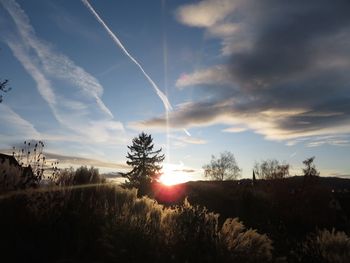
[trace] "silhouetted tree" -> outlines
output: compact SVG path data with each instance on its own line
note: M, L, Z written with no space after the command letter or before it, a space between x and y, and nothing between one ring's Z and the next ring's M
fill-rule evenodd
M10 86L9 88L8 85L8 81L6 78L4 81L0 80L0 91L4 93L5 93L11 90ZM3 95L0 95L0 104L3 100Z
M289 164L282 164L277 160L274 159L270 160L265 160L260 163L255 162L254 168L255 174L256 174L258 178L263 179L268 179L266 180L273 179L282 179L288 176L289 176Z
M162 150L161 148L157 150L153 150L154 146L152 136L142 132L139 136L134 138L132 141L132 145L128 147L130 151L127 156L127 164L133 168L130 172L122 174L125 177L130 181L126 184L129 186L139 188L139 190L146 189L149 184L160 176L160 171L162 167L160 164L165 158L164 154L160 154Z
M255 172L253 169L252 182L253 187L256 183L256 177Z
M241 169L239 168L237 164L234 155L230 152L226 151L221 153L219 158L216 158L213 154L210 164L205 165L203 166L204 172L205 177L209 177L214 180L231 180L235 179L240 176Z
M5 79L6 80L1 80L0 78L0 93L5 93L11 90L10 86L9 88L8 85L9 80ZM0 104L3 100L3 96L4 95L0 94Z
M303 169L303 173L305 177L316 177L320 175L319 171L317 171L317 170L314 163L313 164L315 157L311 157L304 160L303 163L306 167Z

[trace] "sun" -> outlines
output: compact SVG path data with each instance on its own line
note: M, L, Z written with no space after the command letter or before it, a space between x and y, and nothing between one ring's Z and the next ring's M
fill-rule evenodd
M163 167L162 172L163 172L159 180L162 184L169 186L178 184L186 182L190 180L191 179L186 173L182 171L183 165L170 164L166 163Z

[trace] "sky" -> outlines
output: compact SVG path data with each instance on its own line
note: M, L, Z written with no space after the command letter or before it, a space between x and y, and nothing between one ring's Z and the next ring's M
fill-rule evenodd
M0 79L9 79L12 90L4 95L4 100L0 105L0 148L4 151L31 139L45 141L45 151L61 161L61 166L81 163L98 167L103 171L126 171L126 154L132 139L142 131L152 134L156 148L162 148L166 156L166 168L174 171L173 175L190 180L203 179L202 166L210 161L212 155L218 156L222 151L232 151L244 177L251 177L253 164L270 158L291 164L291 174L301 174L302 160L316 155L315 163L322 176L350 176L350 15L350 2L346 0L299 0L291 1L269 0L215 0L185 1L155 0L150 1L122 0L114 1L98 0L40 0L30 1L0 0Z

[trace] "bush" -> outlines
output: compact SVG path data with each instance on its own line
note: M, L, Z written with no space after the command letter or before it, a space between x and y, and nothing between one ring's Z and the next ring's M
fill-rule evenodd
M246 262L265 261L270 258L271 248L271 242L264 235L260 235L253 230L245 230L243 225L234 219L227 220L220 232L218 225L218 215L209 212L204 208L197 206L193 206L186 201L183 205L167 209L148 197L138 198L136 189L129 190L121 189L116 185L107 184L78 185L71 187L61 186L23 191L19 194L0 199L0 225L2 226L0 240L4 258L9 258L16 262L144 262L227 262L233 260Z
M8 159L5 160L5 161L0 164L0 192L15 190L19 188L23 183L24 179L22 175L23 172L21 167L19 166L11 165Z
M92 184L96 184L105 183L106 179L101 175L99 173L98 169L97 169L93 167L87 168L86 166L82 166L80 167L74 171L74 170L71 166L71 168L61 170L54 179L54 182L58 185L62 186Z
M320 230L315 233L309 235L306 240L303 244L302 257L302 262L309 262L332 263L346 263L350 262L350 238L343 232L339 232L334 229L332 231L324 230Z
M271 240L265 235L258 234L255 230L250 229L246 231L243 224L236 219L228 218L225 222L222 227L220 233L220 238L221 246L225 248L229 258L234 262L260 262L258 261L266 262L270 261L272 257L272 249L273 249Z
M40 183L41 177L39 177L34 174L31 166L23 167L16 163L12 164L10 160L6 158L7 159L0 159L0 193L3 192L16 190L30 188L34 187L38 187Z
M186 198L182 206L178 206L174 209L168 212L164 219L163 225L166 232L166 238L168 246L172 247L174 254L174 259L180 262L194 262L199 259L203 262L214 262L219 256L217 249L218 231L218 215L207 211L208 209L197 206L192 206Z

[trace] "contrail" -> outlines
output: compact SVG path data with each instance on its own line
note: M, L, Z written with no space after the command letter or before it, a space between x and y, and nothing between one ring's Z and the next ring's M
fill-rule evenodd
M111 30L106 24L95 10L90 4L87 0L81 0L83 3L95 17L98 21L105 29L109 35L115 43L130 59L133 62L137 65L143 74L152 86L156 92L156 93L162 101L166 111L167 123L168 121L168 112L172 110L173 110L173 108L166 95L162 92L151 78L145 71L141 65L127 50L118 38ZM187 129L183 129L183 131L187 134L185 135L191 136L191 135ZM169 131L166 132L169 133Z
M162 92L151 78L145 71L138 61L130 54L118 38L111 30L102 19L99 15L90 4L87 0L82 0L82 1L85 5L95 17L98 21L105 29L110 36L118 47L131 59L131 61L135 63L149 82L153 87L156 92L156 93L162 101L166 110L168 111L173 109L168 99L164 93Z

